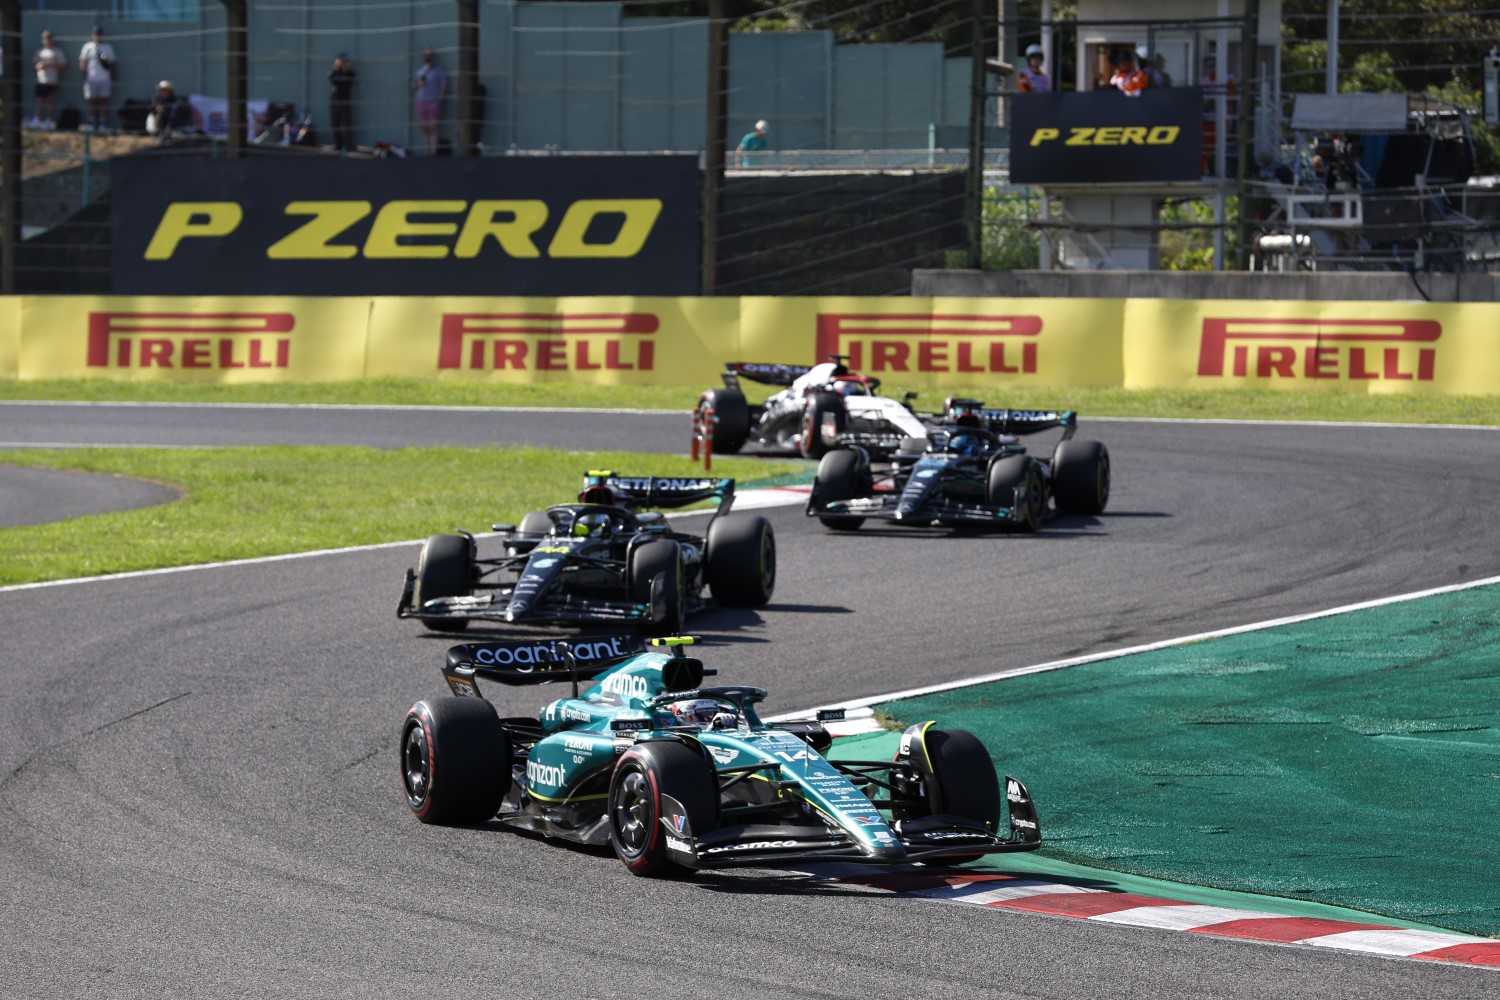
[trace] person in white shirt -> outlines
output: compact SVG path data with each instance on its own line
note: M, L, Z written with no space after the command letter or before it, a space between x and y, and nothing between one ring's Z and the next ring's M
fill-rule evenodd
M103 40L103 28L95 24L91 31L91 40L82 47L79 58L79 63L84 77L83 86L84 96L89 106L88 121L83 125L84 130L106 131L108 127L108 106L116 64L115 52L111 45Z
M30 123L31 128L46 129L56 128L53 120L57 91L60 77L67 67L67 60L61 49L55 46L51 31L42 31L41 46L36 52L33 59L36 75L34 115Z

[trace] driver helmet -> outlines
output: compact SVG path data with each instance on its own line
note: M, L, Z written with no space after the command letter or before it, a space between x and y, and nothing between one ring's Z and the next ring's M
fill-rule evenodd
M871 394L868 387L863 380L857 377L841 377L832 382L828 390L843 396L866 396Z
M710 698L698 698L670 703L666 707L673 717L677 725L694 727L703 730L717 730L738 728L739 720L737 714L729 709L725 704Z
M579 502L586 504L613 505L617 504L618 499L614 491L608 486L596 484L584 488L579 495Z
M982 428L983 422L977 414L970 412L964 412L957 417L954 421L955 426L959 427Z
M572 529L572 535L579 537L603 537L609 533L610 525L610 516L606 513L600 512L582 513L575 518Z
M1025 54L1028 59L1032 56L1044 56L1045 54L1041 45L1033 43L1026 48Z
M961 430L951 435L947 443L946 450L950 453L968 457L973 457L983 455L985 451L985 443L981 435Z

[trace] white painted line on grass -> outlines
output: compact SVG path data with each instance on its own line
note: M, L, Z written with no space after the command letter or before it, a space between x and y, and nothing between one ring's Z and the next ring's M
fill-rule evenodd
M818 710L844 708L849 711L869 709L874 705L970 687L1026 675L1046 672L1240 634L1263 630L1465 590L1500 584L1500 575L1473 581L1346 605L1325 610L1291 616L1169 639L1141 645L995 672L983 676L832 703L768 718L772 722L806 718Z
M270 403L224 402L106 401L49 400L0 400L0 406L63 406L86 407L185 408L234 408L268 410L283 409L289 410L340 411L350 410L472 412L499 414L507 412L547 413L594 413L660 415L691 415L693 408L665 409L585 407L559 407L399 404Z

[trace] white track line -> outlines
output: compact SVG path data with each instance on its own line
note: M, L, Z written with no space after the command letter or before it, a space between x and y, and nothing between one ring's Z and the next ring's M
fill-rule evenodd
M995 682L1015 677L1045 672L1239 634L1262 630L1459 591L1500 584L1500 575L1474 581L1346 605L1320 611L1290 616L1169 639L1141 645L1000 671L978 677L827 704L766 719L774 722L808 717L817 710L843 708L860 712L859 718L874 705Z

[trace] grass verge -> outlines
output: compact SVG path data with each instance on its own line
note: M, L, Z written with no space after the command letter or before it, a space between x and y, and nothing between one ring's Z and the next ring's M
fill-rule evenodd
M361 405L625 408L689 410L706 385L603 386L439 381L424 379L377 379L342 383L192 384L83 380L0 381L0 399L31 400L186 402ZM1063 389L1011 386L1002 388L953 386L940 390L920 389L918 409L937 410L946 394L981 398L991 405L1018 408L1072 408L1085 418L1107 416L1299 420L1500 425L1500 395L1466 396L1399 394L1374 395L1356 391L1191 390ZM890 378L882 391L898 398L908 387ZM768 389L751 387L751 400L759 400Z
M492 523L517 521L527 511L574 498L587 468L659 475L702 474L684 457L621 452L562 452L533 448L416 448L390 450L356 447L257 447L208 449L96 449L0 452L0 463L77 470L149 479L184 491L181 500L151 508L82 517L54 523L0 529L0 586L419 538L456 529L487 530ZM713 475L738 477L742 483L806 470L796 463L717 459Z

